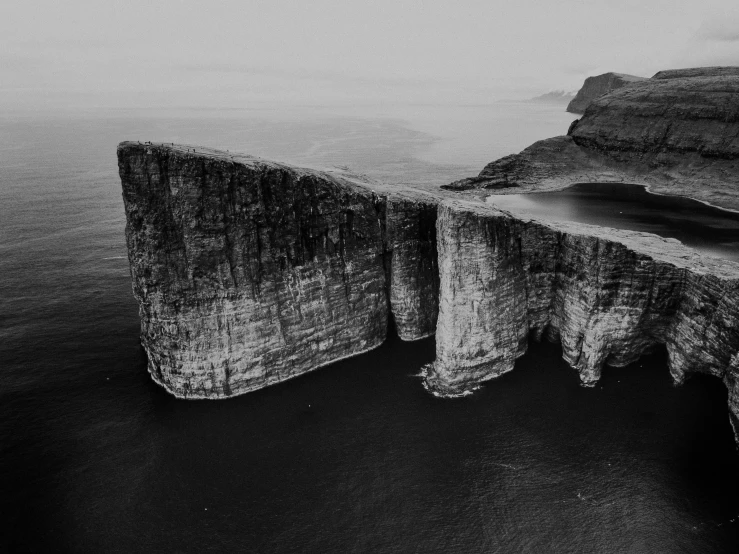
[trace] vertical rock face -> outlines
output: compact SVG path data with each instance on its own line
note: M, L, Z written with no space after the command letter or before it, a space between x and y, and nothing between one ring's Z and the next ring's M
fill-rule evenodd
M423 199L400 194L388 196L386 217L387 247L391 252L391 270L389 278L390 304L398 334L402 340L415 340L435 334L438 309L439 277L437 262L437 238L436 234L437 202L433 198Z
M314 173L293 171L279 165L251 160L234 163L228 158L193 156L183 151L123 144L118 151L128 217L127 234L135 295L139 299L142 318L142 341L148 353L152 375L171 392L184 397L226 396L258 388L379 345L385 339L388 315L382 226L384 202L368 190Z
M705 77L717 77L730 76L739 77L739 67L735 66L716 66L712 67L705 67L668 70L659 71L651 78L658 80L665 79L682 78Z
M437 360L427 376L428 386L443 394L456 395L475 388L480 382L511 370L516 359L525 353L528 337L561 340L564 359L579 372L584 384L595 384L604 364L620 366L633 362L655 345L666 344L670 369L678 383L690 372L710 373L722 379L729 389L732 423L739 422L739 390L737 386L737 361L739 357L739 264L697 255L674 240L641 233L574 224L545 223L523 219L467 202L447 200L440 209L438 223L441 293L437 337Z
M567 106L566 111L573 113L582 114L590 104L594 100L611 91L632 83L644 80L647 78L610 72L604 74L587 78L575 97Z
M492 378L512 369L516 358L525 353L528 329L525 276L520 265L514 262L519 246L518 239L512 234L516 230L500 228L492 218L482 217L474 210L459 210L457 205L444 204L440 207L437 232L439 237L440 299L436 339L437 357L433 371L427 375L427 384L441 394L457 394L473 388L481 381Z
M391 305L401 338L416 339L432 333L436 322L438 279L435 248L436 204L410 196L389 199L363 184L309 170L300 170L254 158L188 147L121 143L117 152L127 218L126 231L134 293L139 302L142 326L141 339L149 357L149 369L154 379L175 395L183 397L223 397L260 388L378 346L386 337Z

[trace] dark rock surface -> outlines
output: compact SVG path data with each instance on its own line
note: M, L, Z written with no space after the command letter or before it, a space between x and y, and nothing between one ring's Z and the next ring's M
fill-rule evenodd
M735 75L674 78L643 81L615 91L593 102L585 114L570 133L576 144L597 151L603 151L618 155L622 153L651 154L667 153L682 154L696 153L704 157L730 159L739 158L739 74Z
M737 385L739 350L739 264L698 254L673 239L665 239L652 234L605 228L583 224L536 221L523 214L500 211L476 202L444 200L438 215L439 265L442 269L437 334L437 360L425 376L431 388L439 393L457 395L474 389L483 381L513 370L515 360L526 352L529 337L561 341L564 359L579 372L584 385L598 382L603 365L622 366L631 363L660 343L668 349L670 371L678 384L691 372L709 373L722 379L729 390L732 423L739 432L739 389Z
M587 107L596 99L607 93L625 86L629 84L644 80L647 78L630 75L610 72L604 74L587 78L581 88L570 102L566 109L568 112L580 114L584 113Z
M648 185L653 192L687 196L726 208L739 210L739 75L732 75L734 68L726 68L724 76L701 76L699 70L680 70L695 76L645 80L614 91L593 102L582 118L571 126L567 135L539 141L521 152L489 163L477 177L460 180L444 187L453 190L495 189L498 194L531 190L554 190L581 182L625 182ZM716 73L715 67L708 72Z
M385 340L391 308L401 337L412 340L432 334L436 323L438 279L435 248L436 207L419 192L407 191L398 198L349 178L293 168L255 158L190 147L121 143L117 152L127 218L127 237L134 293L139 302L142 326L141 339L149 358L149 369L154 379L174 394L184 397L219 397L242 393L274 383L378 346Z

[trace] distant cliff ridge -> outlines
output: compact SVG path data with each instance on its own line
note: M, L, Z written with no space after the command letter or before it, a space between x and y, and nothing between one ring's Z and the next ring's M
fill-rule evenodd
M529 102L541 103L558 104L568 103L572 101L575 96L575 93L562 90L554 90L529 99Z
M567 135L538 141L521 152L489 163L478 176L460 180L445 186L451 190L496 189L500 193L518 189L553 190L581 182L625 182L648 185L654 192L687 196L726 208L739 209L738 179L739 169L739 68L709 68L659 73L675 77L643 80L613 91L595 100L582 118L572 124Z
M667 70L660 71L653 76L652 79L692 78L693 77L712 77L739 76L739 67L725 66L717 66L713 67L705 67Z
M575 97L568 105L566 109L568 112L580 114L584 113L587 107L596 99L607 93L629 84L645 80L647 78L630 75L610 72L604 74L587 78Z
M726 384L732 424L739 438L739 264L697 253L673 239L582 224L540 221L518 213L501 211L484 201L489 187L500 193L559 189L575 182L619 181L648 184L661 192L688 196L739 209L739 77L728 72L718 75L653 79L616 90L594 102L568 135L540 141L520 153L488 164L478 177L462 180L436 192L389 186L345 173L325 173L198 147L126 142L118 146L118 157L127 221L126 233L134 294L140 304L141 336L152 377L170 392L184 398L222 398L264 387L380 345L393 324L404 341L436 334L436 360L424 375L427 388L440 395L464 395L486 381L512 369L532 338L560 341L564 358L588 386L598 381L603 365L624 366L659 344L667 348L671 373L678 384L691 372L710 373Z

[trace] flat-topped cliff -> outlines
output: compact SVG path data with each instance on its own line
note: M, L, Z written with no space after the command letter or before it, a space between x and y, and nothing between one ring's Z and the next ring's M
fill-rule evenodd
M535 220L523 213L506 212L472 201L444 200L438 215L439 259L441 278L436 360L425 376L431 389L446 394L459 395L475 389L482 382L512 370L516 359L526 352L528 341L546 339L561 342L564 359L579 372L583 384L597 383L604 365L625 366L658 345L666 345L671 373L677 384L693 371L712 374L723 380L728 389L733 424L739 433L739 264L699 254L676 241L645 233L578 224Z
M189 146L125 142L117 148L127 222L126 232L134 294L140 304L141 336L152 377L174 395L189 398L223 398L279 382L380 345L393 327L404 341L436 335L436 359L424 375L427 388L439 395L462 395L514 367L515 360L526 352L529 339L560 341L564 358L588 386L598 381L603 365L623 366L660 344L668 349L670 370L677 383L693 372L710 373L725 382L732 422L739 434L739 264L697 253L674 240L646 233L532 219L524 213L502 211L484 201L490 187L499 193L558 189L577 182L618 181L647 184L661 192L684 195L739 209L737 76L725 74L654 79L620 89L597 100L567 135L539 141L519 154L490 163L476 178L463 180L437 192L390 186L343 172L326 172L297 168L253 157Z
M651 79L663 79L681 78L704 77L729 76L739 76L739 67L729 66L716 66L712 67L706 67L664 70L657 72Z
M594 101L583 116L568 133L577 145L628 159L631 154L697 154L705 158L732 159L739 157L739 73L734 75L670 78L643 81L615 91Z
M152 377L170 392L184 398L221 398L264 387L378 346L386 339L392 317L400 337L410 341L436 333L437 359L424 378L429 389L441 395L460 395L511 369L532 338L561 341L564 357L588 385L598 381L603 364L625 365L658 344L667 345L671 372L678 383L690 372L706 372L723 379L730 391L730 406L736 424L739 405L739 264L697 254L677 241L648 234L583 225L535 221L522 214L503 212L475 198L462 200L449 193L432 194L410 189L394 188L349 175L295 168L257 158L185 146L121 143L118 152L127 219L126 230L134 293L140 305L141 335Z
M278 382L333 361L374 348L385 340L391 313L400 336L408 341L433 334L436 322L438 282L435 231L436 206L421 192L409 190L390 195L353 178L291 167L251 157L186 146L122 143L117 150L127 218L126 230L134 293L139 302L142 325L141 340L148 354L151 376L171 392L181 397L219 397L238 394Z
M582 114L586 109L594 100L607 93L625 86L629 84L644 80L647 78L630 75L610 72L596 76L588 77L573 99L568 104L566 111L578 114Z

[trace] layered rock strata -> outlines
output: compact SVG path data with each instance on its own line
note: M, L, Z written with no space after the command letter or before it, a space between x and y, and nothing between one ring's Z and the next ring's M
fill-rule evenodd
M122 143L118 152L127 218L127 237L134 293L140 304L142 342L153 378L174 395L189 398L221 398L268 386L379 345L385 340L391 316L402 339L412 340L436 333L437 358L426 374L426 385L437 394L458 396L511 369L532 339L560 340L565 360L578 371L585 385L598 381L603 364L625 365L658 344L666 344L672 376L679 382L690 372L706 372L721 378L728 388L732 422L739 423L739 264L697 254L676 241L647 234L584 225L535 221L522 214L502 212L477 200L467 201L411 190L397 190L354 177L294 168L250 157L188 147Z
M582 114L594 100L607 93L633 83L644 80L647 78L630 75L610 72L601 75L589 77L584 81L583 85L572 100L568 104L566 111L573 113Z
M721 378L729 390L732 423L739 424L739 389L737 383L739 352L739 264L700 255L675 240L644 233L598 227L583 224L536 221L523 214L500 211L471 201L445 200L440 207L438 219L439 261L441 272L440 301L437 331L437 358L426 377L431 388L444 394L458 395L477 387L480 383L512 370L516 359L525 353L529 339L539 340L543 337L561 342L564 360L579 372L583 384L597 383L604 365L621 366L629 364L657 345L666 345L670 370L676 382L682 382L689 372L706 372Z
M380 345L386 338L390 314L394 316L399 335L407 341L431 335L436 325L438 278L436 263L436 204L417 191L390 194L354 178L294 168L254 158L191 147L122 143L117 151L127 219L126 232L134 291L140 307L142 344L146 349L153 378L176 396L194 398L231 396L278 382L348 356L352 356Z
M739 67L733 66L716 66L712 67L705 67L665 70L659 71L651 78L654 79L689 78L696 77L736 76L739 76Z

